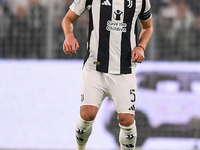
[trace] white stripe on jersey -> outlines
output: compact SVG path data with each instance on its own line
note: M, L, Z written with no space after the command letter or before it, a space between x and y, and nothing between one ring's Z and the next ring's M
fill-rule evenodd
M120 74L120 61L121 51L118 51L119 48L121 48L121 42L122 32L116 31L111 30L110 33L110 37L109 54L109 61L108 72L112 72L114 74ZM120 15L118 16L121 17L121 20L116 20L115 21L114 16L112 17L111 23L116 24L115 26L121 28L120 23L124 24L123 23L124 13L124 1L119 0L121 1L112 2L112 14L114 15L116 12L117 14L115 15Z
M98 40L99 42L99 27L100 13L100 9L96 9L99 8L100 8L101 4L99 1L100 0L93 0L92 7L92 12L96 12L94 13L92 13L92 17L94 25L93 24L94 28L94 29L91 34L90 43L90 56L87 61L87 62L92 69L96 69L96 66L92 64L94 63L92 62L97 62L98 48L99 44Z
M134 25L135 21L136 23L138 12L140 12L142 5L142 1L140 0L136 0L136 6L135 11L136 9L135 14L135 15L132 22L132 25ZM135 29L136 28L132 27L131 32L131 44L132 50L135 48L136 44L137 44L135 38L136 40L136 36L134 32L136 31L134 31Z

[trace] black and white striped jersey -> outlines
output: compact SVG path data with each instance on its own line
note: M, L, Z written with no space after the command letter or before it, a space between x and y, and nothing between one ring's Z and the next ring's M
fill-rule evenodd
M132 73L132 69L136 64L131 62L131 55L132 51L136 45L136 21L139 16L139 20L147 20L151 18L150 7L150 0L75 0L70 7L71 10L80 16L85 10L89 10L89 26L88 49L87 54L84 62L92 68L98 71L106 73L117 74L127 74Z

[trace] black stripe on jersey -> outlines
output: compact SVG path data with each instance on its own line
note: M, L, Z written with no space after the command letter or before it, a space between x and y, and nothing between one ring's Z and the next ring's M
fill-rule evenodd
M132 20L134 16L135 12L136 2L137 1L133 0L133 4L131 8L127 7L128 6L128 2L127 0L123 0L125 1L124 10L124 21L122 22L127 23L127 31L122 33L121 50L121 61L120 65L121 63L120 69L121 67L120 73L122 74L126 74L131 73L131 54L132 52L130 38L131 38L130 31L131 33Z
M135 25L135 29L134 34L135 32L135 37L136 45L138 45L139 41L139 33L138 24L138 20L137 18Z
M93 0L87 0L85 6L85 8L89 6L87 5L92 5Z
M93 23L92 13L92 9L90 9L89 12L89 23L88 38L88 46L86 54L84 60L84 65L87 60L90 54L90 50L89 52L90 48L90 43L91 33L94 28ZM85 6L86 8L88 5L92 5L93 0L87 0Z
M140 14L143 14L145 10L146 4L146 0L142 0L142 8Z
M98 51L97 62L100 63L96 66L96 70L98 71L107 73L108 72L109 58L109 45L110 31L107 31L106 28L108 19L109 20L111 20L112 16L112 6L102 5L102 2L103 4L105 0L101 0L100 17L99 23L100 21L99 28L99 44ZM110 0L109 1L112 5L112 0Z

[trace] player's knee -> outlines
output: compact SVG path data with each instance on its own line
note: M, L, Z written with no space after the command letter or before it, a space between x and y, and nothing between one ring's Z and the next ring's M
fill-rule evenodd
M130 114L119 114L119 121L120 125L127 127L132 125L134 122L134 115Z
M98 109L97 107L93 106L82 106L81 109L80 114L82 119L86 121L91 121L95 119Z
M81 113L81 118L86 121L91 121L95 119L95 116L92 114L83 113L82 115Z

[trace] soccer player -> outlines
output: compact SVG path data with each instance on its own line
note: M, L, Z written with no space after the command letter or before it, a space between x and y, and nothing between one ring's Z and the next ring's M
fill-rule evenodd
M63 45L63 50L65 54L72 55L73 52L75 55L79 45L73 34L73 24L85 10L89 10L89 27L88 48L84 63L81 84L81 93L80 116L77 122L76 128L77 150L85 150L88 139L92 131L93 122L100 107L105 97L109 97L113 100L115 108L118 114L120 130L119 138L121 150L134 150L136 146L137 131L136 130L136 123L134 119L135 112L136 92L136 80L135 71L136 63L142 63L145 57L144 52L153 32L152 15L150 11L150 0L75 0L71 5L69 10L63 20L62 25L65 37ZM141 31L138 43L136 41L136 21L138 17L141 24Z

